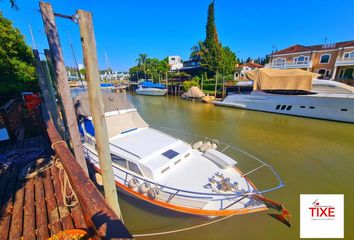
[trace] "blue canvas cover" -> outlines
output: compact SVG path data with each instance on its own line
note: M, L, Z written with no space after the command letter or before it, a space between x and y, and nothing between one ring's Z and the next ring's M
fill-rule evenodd
M143 81L140 85L144 88L152 88L165 89L166 87L164 85L160 84L156 84L152 82L146 81L144 83Z

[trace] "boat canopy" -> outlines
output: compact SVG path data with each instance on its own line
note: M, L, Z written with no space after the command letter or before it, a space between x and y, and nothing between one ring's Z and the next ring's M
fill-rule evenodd
M160 84L156 84L152 82L146 81L139 84L140 85L144 88L152 88L165 89L166 87L164 85Z
M311 91L313 78L317 77L319 75L314 73L299 69L282 69L264 68L259 69L245 72L245 76L247 80L253 80L253 90L298 90Z
M142 118L136 110L134 106L129 100L125 94L109 93L102 93L102 96L104 105L105 117L107 126L108 136L110 138L122 133L130 131L139 128L143 128L149 126ZM78 96L74 99L74 105L76 110L77 116L81 116L84 117L83 123L87 133L94 137L95 135L93 123L92 121L90 107L87 93L83 93Z
M135 109L134 105L130 102L126 95L127 94L107 93L102 93L102 97L104 106L104 112L106 113L110 112L126 110L131 109ZM91 111L90 109L88 93L87 92L79 95L74 99L74 105L76 112L77 116L80 116L87 117L91 116Z
M182 97L193 98L201 98L205 97L205 95L197 86L193 86L185 93L183 93Z

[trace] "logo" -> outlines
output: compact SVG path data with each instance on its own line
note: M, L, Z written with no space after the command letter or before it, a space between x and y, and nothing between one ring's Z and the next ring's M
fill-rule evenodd
M344 238L344 194L300 194L300 238Z
M317 198L312 204L314 206L308 208L311 212L312 221L313 220L334 220L335 218L335 208L334 206L320 205L320 203Z

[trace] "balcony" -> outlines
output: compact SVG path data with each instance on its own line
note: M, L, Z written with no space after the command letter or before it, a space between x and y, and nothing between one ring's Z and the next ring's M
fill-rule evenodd
M291 61L287 62L275 62L267 64L265 64L265 67L268 68L280 68L284 69L293 68L311 68L312 66L312 61Z
M337 58L335 64L335 66L353 66L354 64L354 58Z

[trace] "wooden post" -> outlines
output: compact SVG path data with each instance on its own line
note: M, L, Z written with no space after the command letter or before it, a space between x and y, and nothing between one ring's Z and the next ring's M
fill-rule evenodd
M215 85L214 96L216 99L217 92L217 88L218 80L217 75L218 77L218 72L216 72L215 79Z
M50 114L53 119L57 119L58 117L55 105L57 104L50 98L51 93L49 91L46 80L46 76L39 56L38 50L33 49L34 58L35 62L35 66L38 78L39 84L41 90L45 105Z
M201 91L203 91L203 73L202 75L201 78L202 76L201 85Z
M65 126L67 126L65 115L63 115L64 111L63 103L60 95L59 94L57 81L55 69L53 61L53 58L49 49L44 49L44 53L46 58L46 62L48 73L47 72L48 78L48 80L53 89L53 93L58 101L57 108L58 106L58 113L60 120L59 120L62 124L62 131L64 140L69 143L69 138L70 138L67 131L65 131Z
M118 202L118 197L116 189L109 146L108 136L101 90L100 89L100 77L98 67L98 62L96 48L96 44L91 13L82 10L78 10L80 32L82 44L84 59L86 70L86 76L88 91L90 105L95 131L95 137L97 145L97 149L100 165L102 172L102 177L106 200L119 217L122 219L122 217Z
M84 156L82 144L79 134L78 126L75 112L71 95L65 67L64 60L60 44L60 42L55 22L53 9L49 3L40 2L40 8L45 29L51 53L54 60L54 63L59 93L61 97L63 104L66 119L67 123L67 128L70 136L71 142L74 152L75 157L78 162L83 169L88 175L88 170Z

